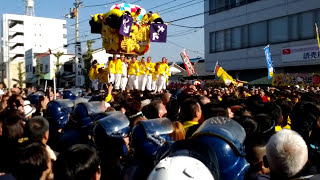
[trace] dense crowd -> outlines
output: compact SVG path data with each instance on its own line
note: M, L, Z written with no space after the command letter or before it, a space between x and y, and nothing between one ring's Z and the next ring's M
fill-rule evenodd
M100 94L88 90L77 96L69 90L58 93L56 101L52 91L42 92L34 87L25 89L16 86L8 91L1 83L0 122L0 179L52 179L75 180L96 179L129 180L201 179L318 179L320 170L320 119L320 89L315 87L301 87L297 86L284 88L236 87L203 88L190 84L178 89L161 90L161 92L133 90L129 91L114 91L112 85L107 86L106 93Z

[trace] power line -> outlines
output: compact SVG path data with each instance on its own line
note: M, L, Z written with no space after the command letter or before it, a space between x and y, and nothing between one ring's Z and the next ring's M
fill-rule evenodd
M113 1L113 2L101 4L90 5L86 5L81 8L88 8L93 7L104 6L115 3L119 2L117 1Z
M157 6L155 6L151 8L148 9L153 9L166 5L176 1L178 0L173 0L171 1L170 1L166 3L161 4Z
M205 55L205 54L198 52L200 51L195 51L191 49L187 48L185 48L185 47L178 44L174 43L170 41L166 41L168 42L179 47L183 48L192 52L197 53L195 54Z
M189 1L182 3L169 7L168 7L164 9L162 9L156 12L160 12L158 13L165 11L176 8L183 5L187 5L186 4L194 2L194 0L189 0Z
M183 6L180 7L172 10L163 12L162 14L164 14L179 10L183 8L192 6L193 5L201 3L207 0L200 0L202 1L198 1L194 3Z
M187 26L175 24L169 24L171 25L179 27L187 28L191 28L200 29L205 27L203 26Z

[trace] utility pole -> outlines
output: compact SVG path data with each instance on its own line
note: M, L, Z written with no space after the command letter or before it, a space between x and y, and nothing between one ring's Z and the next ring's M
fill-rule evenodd
M75 18L75 42L79 42L79 9L82 2L81 2L78 0L76 0L76 3L74 4L75 6L74 14Z

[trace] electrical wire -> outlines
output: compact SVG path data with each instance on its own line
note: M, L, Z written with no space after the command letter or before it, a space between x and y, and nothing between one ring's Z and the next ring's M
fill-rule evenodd
M113 4L118 2L120 1L113 1L113 2L101 4L89 5L84 6L81 8L88 8L92 7L105 6L111 4Z
M151 7L153 8L147 8L151 10L152 9L156 9L157 8L171 3L176 1L178 0L174 0L170 1L166 3L161 4L157 6Z
M190 4L183 6L180 7L169 11L163 12L160 14L165 14L170 13L174 11L176 11L186 7L189 7L193 5L201 3L207 0L203 0L201 1L200 1Z
M187 48L185 48L185 47L180 45L167 40L168 43L169 41L169 43L177 46L183 48L192 52L197 53L195 54L205 55L205 54L198 52L200 51L195 51L191 49Z

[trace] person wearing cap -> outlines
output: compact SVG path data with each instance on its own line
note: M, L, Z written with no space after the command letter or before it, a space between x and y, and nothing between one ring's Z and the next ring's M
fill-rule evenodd
M146 88L148 91L152 91L153 90L152 87L152 82L153 82L152 78L152 74L155 70L154 68L155 64L151 62L151 58L150 55L147 59L146 67L147 67L146 75L147 77Z
M124 57L122 54L121 59L117 59L115 65L115 90L119 90L120 89L121 79L123 68L122 63L122 59L124 59Z
M114 84L115 82L115 74L116 70L115 67L116 69L116 64L118 59L117 58L115 53L113 56L113 58L110 62L109 60L108 70L109 76L108 83Z
M125 58L123 54L121 57L122 63L122 67L121 82L121 90L124 91L125 91L127 85L128 79L128 72L127 74L128 68L128 59Z
M26 100L25 99L23 108L24 110L24 115L26 119L31 119L33 114L36 110L36 108L32 105L31 105L30 101Z
M139 90L144 91L146 86L147 77L146 75L147 67L145 62L144 57L142 57L140 62L139 63L139 72L137 76L138 76L138 86Z
M137 76L139 72L139 65L137 61L137 57L134 56L128 66L128 82L129 88L130 90L137 89L138 89L138 80Z

